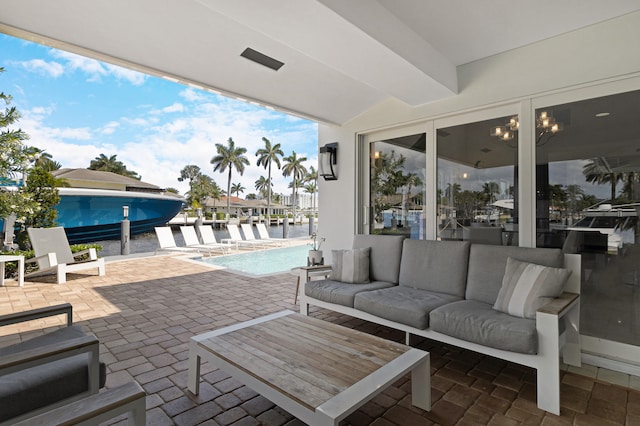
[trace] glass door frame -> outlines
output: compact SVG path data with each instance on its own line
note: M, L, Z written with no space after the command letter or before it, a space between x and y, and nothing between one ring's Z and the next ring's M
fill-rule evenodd
M629 344L581 334L581 348L583 360L592 365L603 367L636 375L640 375L640 366L631 366L626 360L636 363L640 356L640 346L634 346ZM551 105L559 105L628 92L640 89L640 77L636 76L573 89L530 98L530 120L537 108L545 108ZM531 165L535 165L535 146L533 150ZM534 169L533 191L535 195L535 167ZM534 128L529 136L533 138ZM531 224L535 229L535 219ZM533 206L535 209L535 198Z

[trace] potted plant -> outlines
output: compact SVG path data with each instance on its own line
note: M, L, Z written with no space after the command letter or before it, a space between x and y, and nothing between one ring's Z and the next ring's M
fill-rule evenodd
M320 249L322 244L326 239L323 237L318 237L317 233L314 232L311 236L313 242L308 244L311 248L308 253L308 266L321 265L325 264L324 263L323 253Z

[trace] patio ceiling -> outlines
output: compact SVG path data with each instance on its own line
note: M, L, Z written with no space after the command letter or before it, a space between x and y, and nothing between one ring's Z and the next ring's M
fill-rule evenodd
M638 10L639 0L619 0L612 2L589 0L514 2L510 0L471 1L375 0L241 0L113 0L106 2L78 0L3 0L0 16L0 31L90 57L217 91L227 96L238 97L321 122L342 124L391 97L414 107L458 94L457 66ZM240 56L246 48L251 48L285 64L276 71Z

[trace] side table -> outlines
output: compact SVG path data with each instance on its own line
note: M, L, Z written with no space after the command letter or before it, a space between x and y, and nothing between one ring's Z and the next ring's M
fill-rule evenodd
M20 255L0 255L0 286L4 286L5 274L5 262L18 262L18 282L20 287L24 287L24 279L25 261L24 256Z
M294 300L294 304L297 303L297 299L299 291L300 285L301 280L305 280L301 282L308 282L312 277L319 276L326 277L331 273L332 269L330 265L313 265L315 266L310 266L293 268L291 272L293 273L297 273L297 280Z

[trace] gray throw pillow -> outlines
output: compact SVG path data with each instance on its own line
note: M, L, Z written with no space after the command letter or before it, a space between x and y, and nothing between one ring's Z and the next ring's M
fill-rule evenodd
M332 272L330 276L331 280L354 284L369 283L370 253L370 247L365 248L348 250L332 250Z
M496 299L493 309L515 316L531 319L535 319L537 310L544 305L561 294L572 271L566 269L549 267L521 261L508 257L501 288Z

